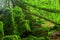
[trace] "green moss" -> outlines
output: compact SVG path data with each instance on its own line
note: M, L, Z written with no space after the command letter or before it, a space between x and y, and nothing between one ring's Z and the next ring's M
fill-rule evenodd
M4 35L3 40L21 40L20 36L15 35L11 35L9 36L5 36Z
M60 31L60 26L59 28L60 24L60 5L59 7L60 3L59 5L59 0L10 0L14 2L13 4L14 4L13 8L11 5L11 8L7 9L5 8L1 11L3 12L0 12L1 13L0 16L0 40L1 40L3 36L3 40L21 40L25 37L21 38L20 39L20 34L22 36L23 34L23 36L26 35L27 34L27 38L26 36L24 40L49 40L49 35L54 32L51 31ZM46 27L42 27L45 26L44 24L43 26L41 25L45 23L47 26L48 24L48 28ZM52 28L49 28L50 24L51 26L53 22L54 25L54 28L52 25ZM48 22L46 21L51 22L52 22L51 24L47 23L44 22ZM38 15L40 16L33 15L33 13ZM24 31L28 31L28 32L26 32ZM24 32L26 33L24 35ZM47 20L48 19L50 20ZM28 33L29 32L29 34Z

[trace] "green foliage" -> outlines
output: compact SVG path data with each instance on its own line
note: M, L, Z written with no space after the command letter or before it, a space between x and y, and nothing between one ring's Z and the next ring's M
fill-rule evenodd
M32 34L35 36L40 37L49 35L48 34L48 32L41 28L33 30L32 29Z
M19 36L15 35L11 35L9 36L4 36L2 40L21 40L21 38Z
M1 13L0 16L0 40L49 40L50 38L50 36L53 32L60 31L60 13L59 15L60 11L60 6L58 5L60 5L58 1L59 0L10 0L13 1L12 5L13 3L13 8L11 5L10 7L12 8L4 8L4 10L1 10L4 12L0 12ZM35 14L37 15L33 15L33 13ZM20 37L23 36L25 37ZM38 15L40 16L37 16ZM46 26L47 25L49 26ZM52 25L54 26L51 26Z
M4 22L0 21L0 38L1 40L4 35L3 23Z
M30 35L30 36L24 39L21 40L45 40L45 38L43 37L38 37Z

